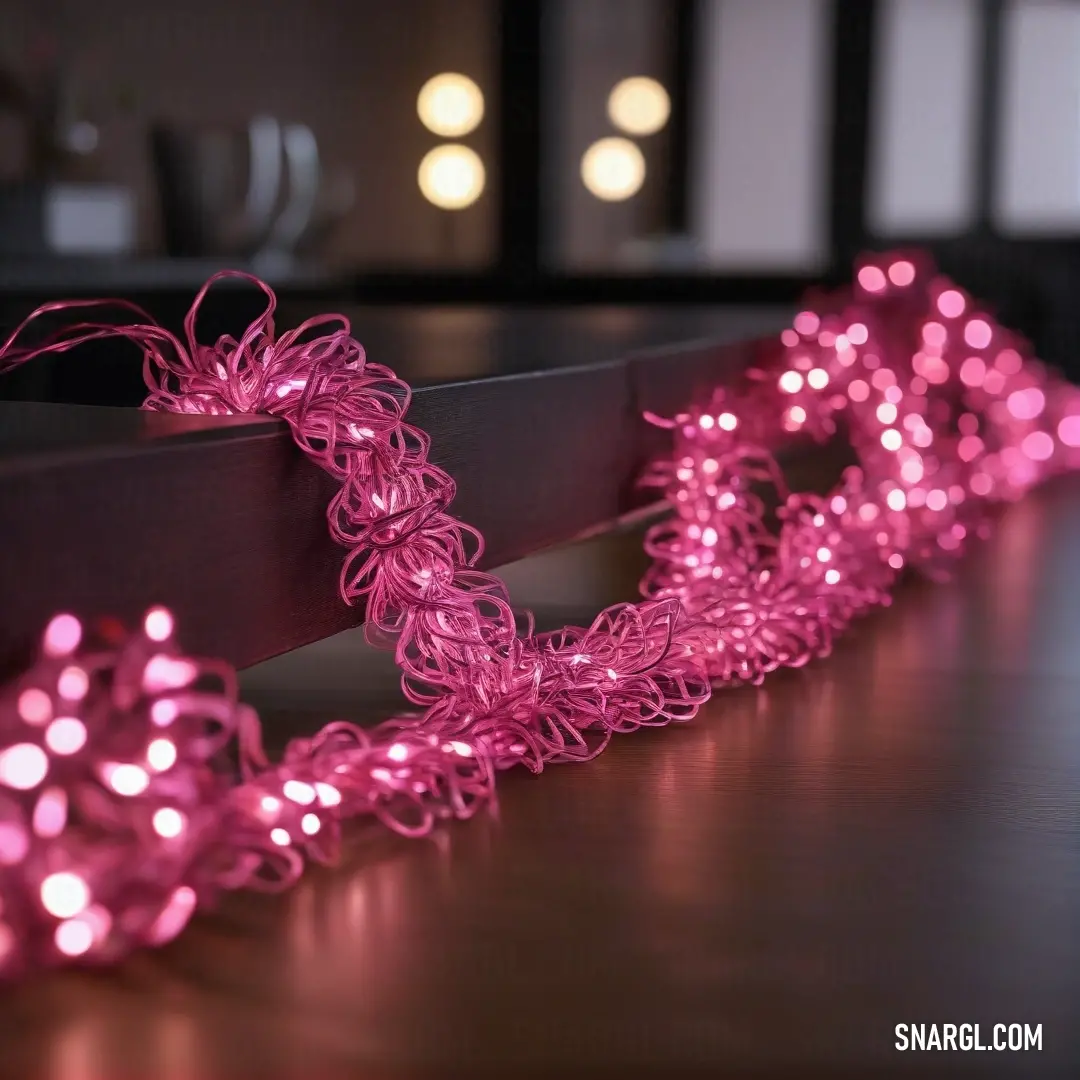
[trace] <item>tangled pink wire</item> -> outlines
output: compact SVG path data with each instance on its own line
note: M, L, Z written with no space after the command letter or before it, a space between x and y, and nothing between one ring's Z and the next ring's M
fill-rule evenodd
M230 669L178 653L169 612L153 608L138 632L122 642L84 643L93 634L72 615L57 616L45 631L39 661L0 695L0 973L11 974L73 958L103 962L177 934L195 908L223 888L287 886L301 873L303 858L333 859L341 821L370 814L404 835L424 835L442 818L468 817L491 798L497 770L593 758L614 734L691 718L717 684L760 681L768 671L823 656L852 618L887 600L895 577L907 562L939 574L973 533L985 532L989 502L1013 498L1052 472L1080 465L1080 394L1025 355L1024 347L960 290L911 258L871 259L859 268L853 299L838 315L802 311L784 334L781 360L670 421L674 449L644 479L662 490L676 512L646 536L653 566L643 583L646 602L609 608L589 627L536 635L530 617L516 614L499 579L474 568L483 548L479 533L449 516L454 480L428 461L428 437L404 421L410 389L387 368L369 363L344 318L326 315L276 337L273 292L260 282L268 307L239 340L223 337L211 348L196 341L195 319L213 277L191 306L183 343L130 304L134 326L77 323L33 348L15 345L27 325L43 315L93 303L52 304L36 311L0 349L0 370L101 337L125 336L143 347L148 409L214 414L265 412L288 421L300 449L342 483L327 512L331 533L347 550L340 585L346 603L365 602L369 638L395 649L405 696L424 711L367 730L341 722L289 745L279 765L266 761L254 712L239 703ZM860 461L829 496L785 495L778 534L770 531L760 483L783 483L771 452L781 433L832 437L843 422ZM236 783L220 752L231 743L238 749L242 781Z

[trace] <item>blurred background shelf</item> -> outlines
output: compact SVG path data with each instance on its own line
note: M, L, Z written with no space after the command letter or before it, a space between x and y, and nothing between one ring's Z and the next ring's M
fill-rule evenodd
M82 258L0 259L0 296L6 298L57 298L67 296L102 296L176 292L191 297L212 274L225 269L238 270L257 275L275 288L287 292L302 291L338 296L348 290L349 278L313 264L288 262L156 257L135 259L86 257ZM243 283L223 282L221 288L236 288Z

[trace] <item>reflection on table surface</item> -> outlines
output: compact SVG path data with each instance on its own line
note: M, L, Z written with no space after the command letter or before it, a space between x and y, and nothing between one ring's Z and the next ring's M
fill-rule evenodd
M1065 1076L1080 1058L1075 1006L1080 999L1080 606L1080 479L1059 482L1007 511L995 539L974 552L951 585L905 582L892 608L864 620L829 658L751 688L721 692L694 724L620 739L594 764L504 777L499 812L419 843L356 831L342 867L314 870L286 897L235 895L162 952L136 956L116 972L56 974L6 994L0 1014L0 1075L24 1078L156 1078L618 1075L891 1076L965 1066L962 1075ZM278 726L312 724L295 706L376 711L390 701L393 666L344 638L249 671L246 689ZM518 600L580 601L582 618L615 594L631 596L639 559L632 535L566 551L510 571ZM977 1023L1042 1024L1043 1053L914 1055L895 1052L893 1028L899 1023Z

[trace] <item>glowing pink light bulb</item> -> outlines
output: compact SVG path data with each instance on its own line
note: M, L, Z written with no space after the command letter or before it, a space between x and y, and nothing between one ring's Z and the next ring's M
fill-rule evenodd
M52 717L52 700L49 695L39 688L28 688L19 695L17 709L20 717L28 724L38 726L47 722Z
M983 319L972 319L966 325L964 331L964 339L969 346L976 349L986 348L992 340L992 330L989 324Z
M790 370L783 373L779 380L779 388L786 393L793 394L802 389L804 380L801 374L794 370Z
M45 734L46 745L53 753L63 756L68 756L78 752L85 744L87 740L87 729L81 720L71 717L58 717L48 727Z
M159 727L165 727L171 725L180 713L176 702L168 699L161 699L153 703L150 712L152 722Z
M82 912L90 904L90 891L85 881L77 874L70 872L58 872L47 876L43 881L40 888L40 897L42 905L48 913L58 918L69 918Z
M986 365L982 358L975 356L970 356L962 363L959 372L960 379L968 387L976 388L982 385L986 374Z
M995 359L994 368L1006 377L1018 374L1023 365L1022 357L1015 349L1007 348L1000 351Z
M21 743L8 747L0 756L0 783L16 790L31 790L41 783L48 771L48 760L44 751L37 744Z
M316 789L311 785L301 781L289 780L283 786L283 793L285 798L300 805L309 805L316 800Z
M889 280L895 285L899 287L905 287L909 285L914 281L915 275L915 267L909 260L899 260L891 264L888 271Z
M907 483L912 484L917 483L924 478L924 467L920 458L916 457L905 460L901 466L901 478ZM896 509L902 509L905 507L901 506L892 508Z
M879 390L884 391L893 387L896 381L896 377L892 371L886 368L882 368L873 372L870 382L873 387Z
M858 283L867 293L878 293L885 289L887 283L884 273L877 266L865 266L859 270L857 277Z
M174 839L183 833L186 823L184 815L173 807L162 807L154 812L152 822L155 832L164 839Z
M963 296L958 290L950 289L941 293L937 302L938 309L943 316L950 319L957 318L964 312L966 304Z
M1037 431L1027 435L1021 443L1021 448L1024 454L1033 461L1047 461L1054 455L1054 440L1047 432Z
M172 740L165 738L158 738L151 741L147 750L147 762L154 771L163 772L171 768L177 760L177 749Z
M315 787L320 804L325 807L332 807L340 804L343 799L339 790L333 786L324 782L316 782Z
M150 779L146 771L138 765L127 763L110 763L102 767L102 773L105 783L116 793L125 797L134 797L143 793L149 785Z
M1070 447L1080 446L1080 415L1069 415L1062 419L1058 426L1058 437L1063 444Z
M86 695L89 688L89 679L85 670L76 666L71 666L64 669L59 676L57 687L60 696L69 701L81 701Z
M144 631L147 637L152 641L160 643L165 641L172 635L174 627L174 621L170 612L162 607L157 607L150 610L146 615L144 621Z
M59 787L52 787L44 791L37 800L33 816L33 829L37 836L47 839L55 838L63 831L67 822L68 800L66 791Z
M950 367L941 357L926 357L921 375L932 385L942 385L948 381L950 374Z
M59 924L54 934L54 942L59 952L68 957L73 958L83 955L91 949L94 940L92 928L83 919L72 919Z
M78 646L82 637L82 626L78 619L69 614L62 614L53 618L48 625L44 634L43 647L45 654L52 657L58 657L71 654Z
M936 348L940 348L946 343L948 335L945 327L936 321L926 322L922 330L922 338L927 345Z
M143 673L143 686L148 692L153 693L184 687L193 681L197 674L196 666L188 661L174 659L165 655L156 655L149 660Z
M15 866L22 862L29 850L30 838L25 829L20 825L14 822L0 822L0 866Z
M1008 396L1006 403L1008 410L1015 418L1026 420L1034 419L1041 414L1045 406L1045 396L1040 389L1032 387L1027 389L1015 391Z

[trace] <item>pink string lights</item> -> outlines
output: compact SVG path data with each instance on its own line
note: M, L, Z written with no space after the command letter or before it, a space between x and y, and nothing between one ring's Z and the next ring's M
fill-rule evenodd
M405 695L420 711L368 730L340 722L290 744L277 765L263 755L256 715L237 700L234 674L226 665L184 657L174 643L172 616L156 607L127 640L101 642L72 615L57 616L45 631L37 663L0 693L0 975L72 960L111 962L135 946L168 940L222 888L287 886L299 876L304 859L333 860L342 821L367 814L406 835L426 835L441 819L469 817L493 797L495 772L521 763L537 773L548 763L589 760L617 733L691 718L717 685L760 681L769 671L824 655L853 618L882 603L905 565L938 575L987 524L990 504L1014 498L1051 473L1080 466L1080 393L1038 364L965 293L910 257L881 257L859 266L852 300L840 311L800 313L783 336L779 360L670 421L673 450L645 476L675 510L646 536L653 565L642 586L646 601L609 608L589 627L536 635L529 617L514 612L501 581L476 569L482 538L448 515L454 480L427 460L428 438L405 421L410 391L388 368L369 363L344 318L326 316L276 337L273 293L265 286L267 310L240 338L199 345L195 318L213 278L195 299L182 342L128 304L139 323L126 327L79 323L31 349L16 345L27 324L44 314L93 304L51 304L32 315L0 349L0 370L95 338L123 335L143 347L150 409L217 414L265 412L287 420L301 449L342 484L327 512L331 534L347 550L340 585L346 603L365 602L369 638L396 651ZM843 425L859 459L830 495L786 494L772 451L781 435L832 437ZM756 486L764 479L781 489L780 528L773 532ZM239 757L239 778L223 751L232 746Z

